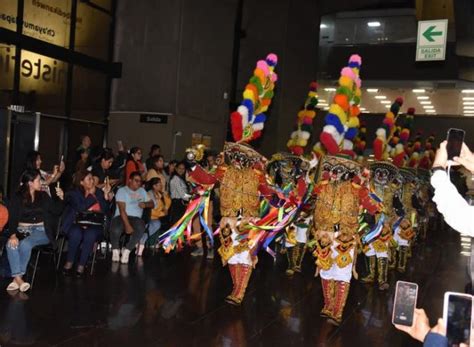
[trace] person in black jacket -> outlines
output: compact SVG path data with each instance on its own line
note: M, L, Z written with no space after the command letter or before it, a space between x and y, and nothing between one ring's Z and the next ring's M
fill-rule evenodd
M77 254L81 248L77 265L76 276L81 277L84 272L84 268L96 242L101 238L103 231L103 225L84 225L76 224L76 216L78 212L91 211L96 212L100 215L106 216L109 209L109 201L112 199L111 188L107 181L103 189L96 189L96 184L91 172L84 170L76 173L75 189L66 195L66 209L63 216L62 227L68 239L68 248L67 259L63 269L64 275L70 275L72 271Z
M9 226L9 230L10 234L6 249L13 279L13 281L8 285L7 290L12 291L19 290L23 292L27 291L30 287L29 283L25 282L22 278L26 271L31 254L31 250L36 246L51 243L55 244L55 239L53 233L54 228L52 220L62 212L64 195L63 191L57 186L55 190L55 197L51 198L46 192L42 191L41 180L41 176L39 170L29 169L22 174L20 187L17 193L12 196L11 202L9 208L10 217Z

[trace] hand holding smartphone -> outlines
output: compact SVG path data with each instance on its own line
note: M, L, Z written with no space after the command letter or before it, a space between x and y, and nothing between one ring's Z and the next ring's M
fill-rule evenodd
M462 147L464 140L465 135L465 131L461 129L451 128L448 130L447 137L447 148L446 146L448 157L448 161L452 161L454 157L458 157L460 156Z
M448 347L457 346L463 343L469 346L471 335L471 331L472 301L472 296L464 293L446 292L444 297L443 318L446 325L446 336L448 340Z
M392 323L396 325L399 325L411 327L413 324L418 292L418 285L414 283L402 281L397 281L395 295L393 310Z

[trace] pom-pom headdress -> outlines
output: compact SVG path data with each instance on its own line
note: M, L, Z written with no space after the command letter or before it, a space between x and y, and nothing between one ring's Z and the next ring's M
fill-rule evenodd
M326 149L329 154L334 155L342 152L354 156L353 147L353 140L357 134L359 123L359 117L360 111L359 107L361 94L361 80L359 76L359 72L362 61L360 55L352 55L347 66L342 69L337 90L325 120L326 123L320 136L320 141Z
M391 155L393 162L397 167L401 167L405 166L406 162L407 150L408 143L413 125L414 121L415 110L412 106L408 110L401 129L398 135L399 140L392 151Z
M239 142L249 142L258 138L261 136L266 118L265 112L267 111L271 103L274 93L273 91L277 80L277 75L274 71L278 59L276 55L272 53L267 56L265 60L258 61L253 75L246 86L243 95L243 100L240 106L231 115L231 127L234 141Z
M388 146L394 134L396 129L395 125L397 120L400 109L403 104L403 99L399 96L393 103L390 108L390 110L386 114L382 126L377 129L376 134L376 138L373 143L374 156L377 161L387 160L389 156L389 151Z
M287 146L291 153L297 155L301 155L304 153L304 149L307 145L313 130L313 121L316 115L316 107L318 103L317 86L317 82L312 82L309 87L310 89L303 108L298 112L297 121L297 126L296 130L292 132L291 137L287 144Z

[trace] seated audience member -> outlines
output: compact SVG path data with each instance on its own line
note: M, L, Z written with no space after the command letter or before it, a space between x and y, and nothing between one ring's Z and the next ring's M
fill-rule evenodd
M153 166L153 164L152 162L154 157L157 156L161 155L161 147L157 144L153 144L150 148L149 155L146 161L146 170L150 170Z
M129 177L127 186L120 188L117 193L116 198L117 207L114 218L111 220L110 233L112 248L112 261L116 262L120 261L124 264L127 264L129 260L129 254L140 241L145 231L145 223L142 218L144 208L153 208L154 204L145 190L141 187L142 181L140 172L132 172ZM119 243L120 239L123 233L130 235L130 239L123 250L120 257Z
M147 182L148 189L148 193L150 197L153 201L155 207L151 211L150 220L148 224L148 234L144 234L140 242L139 247L137 253L138 257L142 255L147 239L152 236L157 232L158 232L162 224L162 218L168 215L168 211L171 205L171 200L167 192L163 190L163 185L159 177L155 177Z
M52 198L45 192L41 188L41 176L39 170L27 170L22 174L21 183L18 192L12 196L9 209L10 216L9 229L10 236L6 249L13 279L6 289L9 291L19 290L23 292L27 291L30 287L29 283L25 282L22 278L26 271L33 247L50 243L55 244L55 237L54 233L55 227L51 221L62 212L64 193L60 188L56 187L55 192L58 199Z
M81 156L81 151L84 150L90 155L91 147L92 142L90 137L87 135L82 135L81 138L81 143L76 150L76 162L80 160Z
M125 183L126 185L132 171L133 172L139 172L142 179L145 178L146 171L144 166L141 160L142 160L142 152L141 148L137 147L132 147L130 150L129 157L126 163L125 169L125 173L124 180L125 178Z
M90 165L89 151L88 151L85 149L80 149L78 152L80 156L80 158L77 162L75 168L75 172L77 172L87 170L87 169Z
M179 162L176 167L176 171L170 180L170 194L172 201L170 212L170 221L171 225L175 224L183 215L186 210L189 200L191 196L189 193L189 188L186 179L186 167L184 162Z
M64 161L61 161L59 165L55 165L51 174L41 169L42 162L41 155L38 151L30 151L27 155L25 169L28 170L40 170L40 177L42 188L42 190L46 192L51 196L51 194L49 186L54 183L58 182L65 170L65 166Z
M8 221L9 217L8 209L2 204L0 202L0 232L3 232L3 230Z
M163 190L167 191L168 183L168 178L166 173L164 169L164 161L163 156L159 155L152 158L151 165L148 170L146 176L146 182L148 182L153 178L160 178L161 181L163 185Z
M119 179L113 178L111 177L116 177L114 173L112 172L111 168L113 164L114 160L114 155L112 151L108 149L104 149L101 154L99 158L97 163L92 166L92 171L91 171L96 187L100 189L104 188L106 179L108 177L109 184L113 187L119 183Z
M78 253L76 276L79 277L83 276L85 266L96 242L99 241L103 234L103 225L97 225L99 221L105 222L105 217L109 209L109 201L113 198L110 185L106 185L102 190L96 188L92 174L85 170L76 173L75 182L76 188L66 194L66 208L63 218L63 230L68 239L68 246L67 259L63 269L64 275L70 275Z
M433 163L433 174L431 178L431 183L434 188L434 195L433 200L436 204L438 210L443 216L447 224L455 230L470 237L474 237L474 206L470 206L469 204L457 190L453 183L450 180L446 171L448 164L448 158L446 146L448 142L444 141L440 145ZM460 157L454 157L454 165L462 165L471 172L474 172L474 155L464 143L463 145Z
M169 178L171 178L175 172L176 166L178 163L178 161L176 160L171 160L166 167L165 170Z

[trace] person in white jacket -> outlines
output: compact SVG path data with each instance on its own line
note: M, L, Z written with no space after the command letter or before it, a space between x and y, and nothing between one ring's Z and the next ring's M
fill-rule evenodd
M447 224L455 230L464 235L474 237L474 206L470 206L468 202L460 195L455 186L451 182L446 171L448 164L448 157L446 148L447 142L445 141L440 144L433 165L433 174L431 178L431 183L434 188L434 194L433 201L436 203L438 211L442 214ZM453 158L453 165L461 165L474 174L474 155L464 143L463 145L460 156Z

